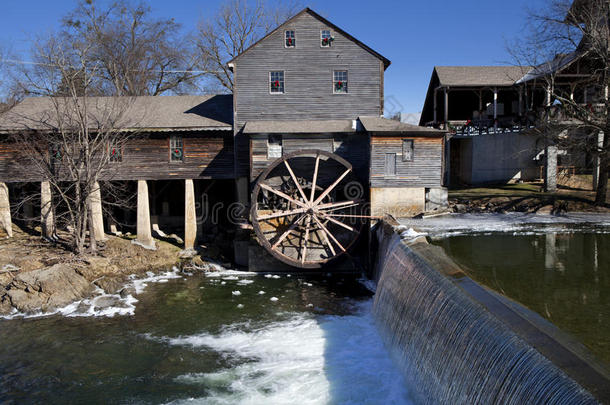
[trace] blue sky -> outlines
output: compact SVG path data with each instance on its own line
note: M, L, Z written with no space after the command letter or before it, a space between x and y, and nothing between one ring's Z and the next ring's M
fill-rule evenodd
M519 37L523 30L528 7L539 5L543 0L460 0L387 1L353 0L311 0L304 3L392 61L392 65L386 70L385 91L388 102L399 105L404 113L412 113L421 111L431 72L435 65L498 65L512 62L504 44ZM31 0L25 1L3 0L0 22L0 42L14 51L29 49L28 39L57 29L60 18L75 5L75 0ZM172 17L187 29L195 28L199 19L213 15L222 0L148 0L154 12L157 16Z

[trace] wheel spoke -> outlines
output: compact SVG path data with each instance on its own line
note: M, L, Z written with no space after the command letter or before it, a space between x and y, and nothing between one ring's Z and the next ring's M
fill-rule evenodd
M312 202L314 201L316 184L317 180L319 165L320 160L320 156L321 155L317 154L316 159L315 166L312 183L311 190L311 196L309 201Z
M272 246L272 250L273 248L275 250L280 243L297 227L299 222L304 218L304 214L303 216L301 216L291 224L289 228L284 232Z
M301 257L301 263L303 264L305 261L307 251L307 247L311 222L311 216L308 216L306 224L306 227L304 239L304 243L302 252Z
M343 252L345 252L345 248L341 245L331 232L318 220L318 224L322 227L323 231L328 235Z
M356 206L360 204L360 202L355 200L349 200L351 201L336 202L323 204L318 206L317 209L320 210L329 210L326 212L334 211L340 209L350 208L352 206Z
M267 220L282 217L299 214L301 214L307 211L305 208L301 208L297 209L288 211L284 211L272 214L264 215L256 218L258 222L259 221Z
M304 192L295 175L287 160L285 160L284 163L289 173L299 192L304 202L308 203L308 200Z
M320 215L325 219L329 220L331 222L335 223L335 224L344 228L352 232L356 232L358 231L354 228L336 219L331 217L332 216L327 216L323 214Z
M263 183L260 183L260 187L277 195L303 208L308 208L306 204L297 200L294 199L286 194L267 185Z
M313 217L314 220L320 228L324 237L324 239L329 248L332 253L333 256L337 256L333 246L328 237L327 232L324 227L322 223L314 216Z
M333 183L315 200L313 204L317 205L335 188L351 171L351 169L348 169Z

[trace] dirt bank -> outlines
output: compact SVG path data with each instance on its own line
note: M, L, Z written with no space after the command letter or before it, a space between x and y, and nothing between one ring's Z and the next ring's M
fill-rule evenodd
M0 315L6 315L16 311L30 313L41 311L50 312L81 299L91 297L97 285L109 294L121 294L129 275L161 271L184 263L184 259L180 257L181 248L171 243L157 240L157 250L151 251L134 244L129 238L109 236L102 250L98 256L77 257L59 245L44 241L35 232L27 233L15 226L13 238L0 240ZM187 259L201 266L207 263L200 255ZM215 255L218 249L208 248L206 257ZM213 259L223 259L219 255Z
M534 183L519 184L480 188L469 188L450 190L449 195L449 207L453 212L466 213L495 212L493 213L518 212L548 214L559 214L569 212L587 212L610 213L610 205L600 206L594 205L595 194L593 191L563 186L555 193L547 193L543 191L542 184Z

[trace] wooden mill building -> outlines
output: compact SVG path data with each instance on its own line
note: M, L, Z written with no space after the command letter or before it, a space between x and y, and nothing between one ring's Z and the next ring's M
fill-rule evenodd
M388 59L307 7L228 63L234 75L233 95L152 97L133 97L125 114L122 130L134 132L134 136L121 150L110 180L127 182L138 195L137 229L138 239L145 246L154 246L151 230L178 225L185 236L185 248L195 248L197 237L206 231L202 211L210 201L203 198L206 193L225 203L257 208L261 203L269 210L294 211L303 215L284 228L279 225L269 245L275 249L300 229L324 219L312 232L322 234L318 247L322 253L317 263L325 263L344 249L341 237L334 238L329 226L337 225L339 215L332 212L350 204L354 206L366 201L358 213L369 215L393 214L397 216L420 213L447 200L442 185L444 131L384 119L384 72L391 65ZM45 98L29 98L1 117L0 128L5 137L16 131L44 131L50 128L31 125L49 112L51 103ZM0 154L0 181L10 186L2 188L2 201L14 200L25 184L44 183L45 179L33 178L12 164L17 146L4 142ZM282 247L276 256L286 263L296 266L316 261L309 257L316 248ZM246 264L248 259L242 254L249 237L236 237L237 263ZM253 222L257 212L244 210L238 213ZM100 209L99 226L109 230L111 223L104 219ZM292 262L285 258L291 248L299 252ZM93 112L104 99L91 99ZM288 168L286 173L273 173L274 167ZM313 214L329 207L333 209L317 217ZM270 203L273 198L287 201ZM347 197L347 204L338 201ZM342 227L354 231L354 226Z

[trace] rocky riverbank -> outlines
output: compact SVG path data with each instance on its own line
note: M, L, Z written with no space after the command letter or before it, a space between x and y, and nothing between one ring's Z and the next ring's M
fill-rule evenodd
M117 294L124 296L134 293L128 283L130 276L154 272L166 271L175 266L195 264L204 269L208 263L201 255L186 259L180 256L181 248L168 242L157 240L157 251L147 250L131 243L131 239L109 236L103 249L98 256L77 257L59 246L41 240L39 236L27 233L17 228L13 238L0 241L0 316L17 312L25 314L43 312L53 312L76 301L88 298L101 289L107 294ZM219 249L213 247L201 254L207 257L222 260Z
M449 211L457 213L502 213L513 212L547 214L557 215L570 212L610 213L610 205L598 206L594 204L595 193L593 191L563 188L553 193L543 193L541 184L516 184L496 187L449 190Z

